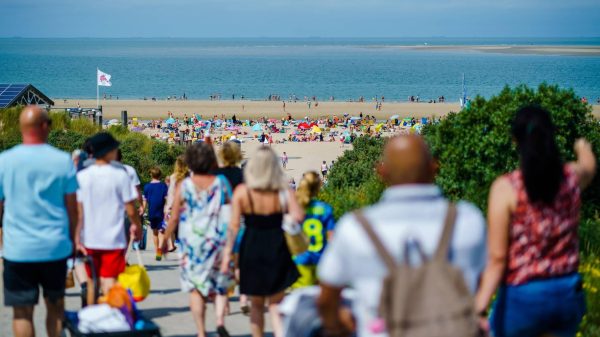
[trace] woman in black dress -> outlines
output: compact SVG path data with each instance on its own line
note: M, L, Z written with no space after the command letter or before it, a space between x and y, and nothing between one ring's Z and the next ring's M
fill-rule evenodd
M278 310L278 305L284 297L284 291L296 281L299 275L287 246L282 228L283 214L289 214L296 221L301 222L304 215L295 198L294 192L290 190L278 156L268 147L261 147L249 161L244 173L245 184L238 185L234 193L232 207L232 218L228 232L228 247L225 252L231 252L240 226L240 218L244 216L246 228L240 247L240 292L249 295L251 303L250 314L252 337L262 337L264 330L264 305L268 305L275 337L283 337L282 325ZM222 271L225 272L229 267L228 258L223 260Z

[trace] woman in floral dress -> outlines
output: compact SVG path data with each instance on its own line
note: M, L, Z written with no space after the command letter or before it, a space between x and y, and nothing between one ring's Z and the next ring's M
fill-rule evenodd
M216 176L209 173L218 167L216 157L211 146L205 143L196 143L188 148L185 155L185 160L193 175L184 180L177 188L172 208L172 214L165 234L167 238L179 224L179 230L181 266L181 281L182 291L190 292L190 308L198 330L198 337L205 337L205 307L208 299L216 295L215 305L217 324L217 332L220 337L229 337L224 325L225 309L227 301L227 288L233 283L233 275L220 273L220 268L226 242L227 225L229 221L228 216L228 206L231 196L231 189L229 184L223 176Z

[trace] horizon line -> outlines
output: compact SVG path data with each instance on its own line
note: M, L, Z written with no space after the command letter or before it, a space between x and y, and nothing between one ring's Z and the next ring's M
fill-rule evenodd
M0 39L425 39L429 38L436 39L522 39L600 39L600 36L522 36L449 36L434 35L430 36L363 36L365 37L357 36L213 36L209 37L205 36L197 36L193 37L189 36L124 36L73 36L69 37L63 36L52 37L44 36L0 36Z

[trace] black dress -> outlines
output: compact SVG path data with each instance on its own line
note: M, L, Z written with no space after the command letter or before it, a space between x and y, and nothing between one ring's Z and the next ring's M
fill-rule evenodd
M240 293L252 296L271 296L284 291L292 285L300 276L287 246L282 228L283 215L281 212L268 215L260 215L254 214L252 199L249 192L248 195L252 214L244 214L246 229L241 242L240 253Z

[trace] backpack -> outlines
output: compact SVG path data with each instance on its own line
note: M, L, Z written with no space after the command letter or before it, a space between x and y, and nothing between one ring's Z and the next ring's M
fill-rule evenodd
M473 298L467 286L461 271L449 263L447 257L456 218L456 206L450 202L448 209L441 238L433 257L429 260L424 254L419 244L415 244L423 263L419 267L409 265L409 246L405 243L404 250L404 261L398 264L386 249L361 211L356 212L355 216L366 232L386 266L389 272L383 282L382 290L379 307L379 316L384 320L389 337L465 337L478 336L479 333Z

